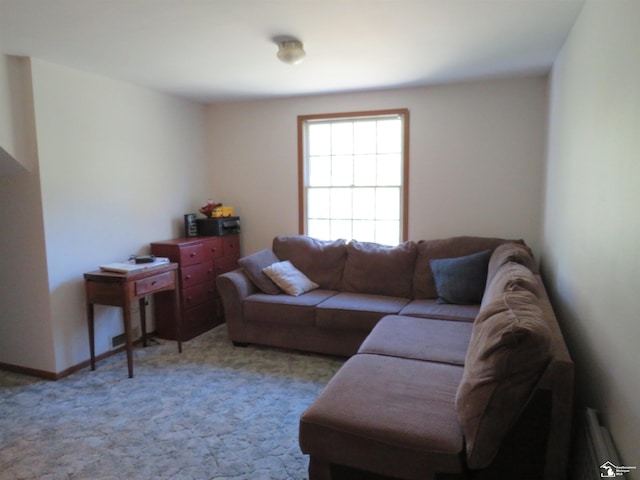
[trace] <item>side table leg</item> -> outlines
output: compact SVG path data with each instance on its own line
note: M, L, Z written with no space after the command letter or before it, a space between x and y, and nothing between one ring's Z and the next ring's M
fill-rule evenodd
M139 306L140 318L141 328L142 332L141 332L143 347L147 347L146 324L146 298L144 297L139 299Z
M125 333L126 349L128 369L129 378L133 378L133 344L131 336L131 303L127 297L125 300L123 308L123 316Z
M91 370L94 371L96 367L95 364L95 344L94 321L94 307L92 303L87 303L87 312L88 326L89 336L90 356L90 360Z
M174 303L174 311L176 327L176 331L178 347L179 353L182 353L182 344L181 340L182 334L182 318L180 306L180 294L179 290L177 286L178 284L176 280L176 287L173 291Z

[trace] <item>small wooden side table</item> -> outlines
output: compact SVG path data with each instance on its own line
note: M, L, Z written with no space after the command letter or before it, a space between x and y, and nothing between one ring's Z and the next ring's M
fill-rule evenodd
M126 273L118 273L99 270L84 274L85 282L91 362L91 370L95 370L94 304L122 307L123 314L129 379L133 377L133 344L131 322L131 307L135 299L139 301L143 348L147 345L146 330L146 296L159 293L172 295L176 322L178 349L182 353L181 336L181 320L178 282L177 273L178 263L168 263Z

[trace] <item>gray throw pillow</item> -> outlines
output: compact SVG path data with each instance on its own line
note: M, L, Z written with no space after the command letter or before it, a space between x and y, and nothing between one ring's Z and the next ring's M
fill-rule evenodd
M245 273L254 284L264 293L273 295L282 293L282 291L263 271L263 269L270 266L275 263L281 260L270 250L266 249L244 257L238 260L238 264L244 269Z
M486 285L489 260L491 256L491 249L461 257L430 260L430 266L433 274L438 296L438 303L463 304L480 304Z

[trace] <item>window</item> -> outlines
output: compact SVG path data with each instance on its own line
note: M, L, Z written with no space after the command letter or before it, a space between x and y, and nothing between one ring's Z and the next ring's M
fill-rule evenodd
M341 238L395 245L407 239L408 160L409 116L407 109L367 112L303 116L298 117L299 192L300 232L317 238L329 240Z

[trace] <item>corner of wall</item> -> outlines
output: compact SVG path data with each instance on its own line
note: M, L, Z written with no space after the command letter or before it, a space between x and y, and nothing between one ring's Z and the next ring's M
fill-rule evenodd
M4 152L0 152L0 174L14 174L35 170L37 162L34 151L35 139L34 107L30 63L30 58L5 55L1 55L0 60L0 97L6 106L0 116L0 146Z

